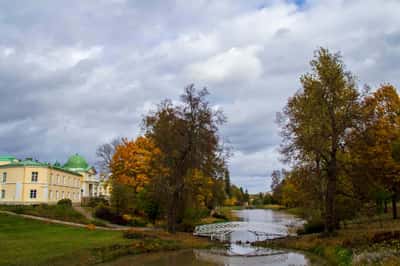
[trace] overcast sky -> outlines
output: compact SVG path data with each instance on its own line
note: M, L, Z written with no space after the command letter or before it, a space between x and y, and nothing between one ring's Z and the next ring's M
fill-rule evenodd
M348 68L357 76L360 87L367 83L373 87L387 81L400 88L400 0L241 0L145 0L126 0L12 1L2 0L0 6L0 154L11 154L19 158L34 157L43 161L65 161L69 155L77 152L85 156L90 163L95 163L95 147L119 136L134 137L138 135L142 116L164 98L177 99L186 84L193 83L199 88L207 86L211 93L211 102L224 110L229 120L222 130L223 137L231 142L234 152L230 165L233 183L243 186L253 193L269 189L271 171L282 167L277 150L280 141L274 115L282 109L288 99L299 87L299 76L309 70L309 63L315 49L321 46L341 52Z

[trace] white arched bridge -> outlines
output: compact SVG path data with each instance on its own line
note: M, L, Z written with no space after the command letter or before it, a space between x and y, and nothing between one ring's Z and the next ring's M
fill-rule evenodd
M268 223L242 222L227 222L225 223L218 223L202 225L196 226L193 234L196 236L200 236L209 237L213 240L216 239L216 240L225 241L230 234L237 231L246 231L252 233L255 237L257 241L259 240L276 239L274 238L286 237L288 234L287 228L281 226ZM270 233L271 231L271 227L274 227L274 231L273 229L272 231L276 233Z

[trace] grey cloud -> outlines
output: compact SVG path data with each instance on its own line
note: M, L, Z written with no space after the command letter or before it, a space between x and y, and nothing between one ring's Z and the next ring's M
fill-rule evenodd
M45 161L64 160L72 153L79 152L88 158L92 164L95 160L95 150L98 145L119 136L136 137L140 132L139 127L143 114L164 98L177 99L184 86L194 81L198 87L207 86L211 92L210 101L224 109L229 121L222 129L223 137L229 139L235 152L230 164L233 181L255 192L266 189L271 171L282 167L277 150L280 141L274 114L281 110L289 96L299 88L299 76L310 69L308 63L316 47L325 46L335 51L340 50L349 69L357 75L360 84L368 83L374 86L386 81L400 87L399 48L400 2L393 0L383 2L374 0L330 1L309 0L300 7L287 0L222 1L156 1L100 0L59 2L48 0L44 1L3 1L0 5L0 31L2 35L0 42L0 154L13 154L20 157L33 156Z

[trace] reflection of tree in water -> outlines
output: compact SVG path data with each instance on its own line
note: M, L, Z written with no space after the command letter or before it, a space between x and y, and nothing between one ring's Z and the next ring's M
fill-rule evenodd
M269 255L265 255L259 256L260 255L244 256L239 255L233 256L228 256L225 252L225 256L222 252L219 255L218 253L206 250L194 250L194 252L196 259L207 262L211 262L213 263L232 266L241 265L250 265L254 266L261 265L287 265L286 263L288 260L288 253L286 252L278 251L272 252L270 251Z
M304 255L296 253L285 251L252 246L251 243L258 241L262 241L284 237L291 235L289 228L298 226L304 222L302 220L291 216L283 216L277 212L269 210L243 210L235 212L245 221L239 221L213 224L201 225L195 228L194 235L203 236L207 236L214 240L218 240L225 243L229 243L225 249L195 250L194 254L197 260L209 263L214 263L218 265L232 266L241 265L250 265L254 266L263 265L274 265L278 266L297 265L307 265L308 261Z

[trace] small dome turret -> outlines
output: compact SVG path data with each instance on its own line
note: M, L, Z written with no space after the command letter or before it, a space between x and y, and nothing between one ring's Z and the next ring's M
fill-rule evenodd
M70 156L68 160L64 165L63 167L69 170L76 171L86 171L91 168L90 167L85 158L77 154Z

